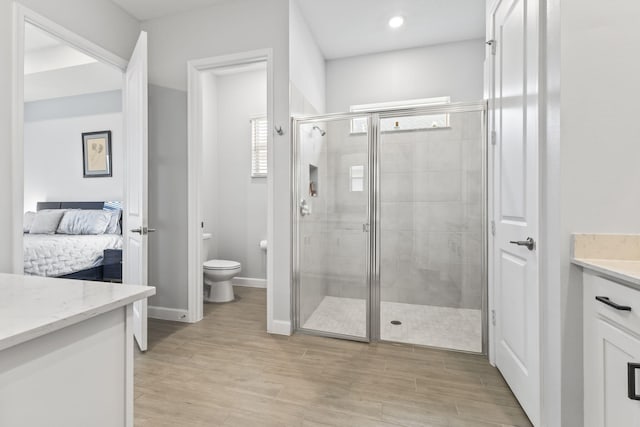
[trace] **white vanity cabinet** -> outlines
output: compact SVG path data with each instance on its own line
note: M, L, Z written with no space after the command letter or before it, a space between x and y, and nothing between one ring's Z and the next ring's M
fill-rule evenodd
M595 275L585 269L584 277L584 424L588 427L605 427L640 426L640 290Z

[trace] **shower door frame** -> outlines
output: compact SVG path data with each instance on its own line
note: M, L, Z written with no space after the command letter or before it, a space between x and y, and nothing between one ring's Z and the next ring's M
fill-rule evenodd
M464 103L454 103L414 108L386 108L354 113L340 113L320 115L292 117L292 128L291 208L292 216L291 243L292 289L291 296L291 315L294 331L312 335L366 342L396 342L382 340L380 334L381 299L380 262L381 245L380 238L380 228L381 207L379 202L380 196L380 121L383 119L421 115L482 112L481 141L482 212L481 217L482 228L481 261L482 285L481 302L482 336L482 354L488 354L489 325L488 312L489 291L488 286L488 246L489 242L488 207L488 150L487 117L488 107L486 101ZM351 119L368 116L368 220L369 228L368 237L367 272L366 337L356 337L302 328L299 324L300 306L300 273L299 262L300 258L299 231L299 196L301 172L298 131L300 125L326 122L331 120ZM465 352L457 349L444 349L452 351Z
M291 201L292 226L291 235L291 275L292 281L291 304L291 316L294 332L302 332L306 334L334 338L344 339L363 342L371 342L372 296L371 298L372 269L371 247L374 240L372 231L371 220L373 208L372 191L373 183L371 135L377 134L377 121L375 125L369 112L341 113L299 117L292 117L291 129L292 135ZM355 336L303 328L300 324L300 241L300 214L299 207L301 174L302 170L299 157L300 151L298 133L299 126L303 124L318 124L333 121L348 120L365 117L368 119L367 140L368 187L367 196L367 213L365 221L370 226L367 235L367 245L369 249L366 255L366 276L365 285L367 289L366 314L366 332L364 337Z

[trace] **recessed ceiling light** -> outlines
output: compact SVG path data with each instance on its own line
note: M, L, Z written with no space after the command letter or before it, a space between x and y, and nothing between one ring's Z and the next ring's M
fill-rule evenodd
M388 25L392 28L397 28L401 27L404 23L404 18L401 16L395 16L390 19Z

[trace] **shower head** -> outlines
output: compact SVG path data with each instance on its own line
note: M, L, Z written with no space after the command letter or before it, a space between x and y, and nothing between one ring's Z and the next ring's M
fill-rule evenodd
M327 132L317 126L313 126L312 130L316 130L322 135L320 136L325 136L326 133Z

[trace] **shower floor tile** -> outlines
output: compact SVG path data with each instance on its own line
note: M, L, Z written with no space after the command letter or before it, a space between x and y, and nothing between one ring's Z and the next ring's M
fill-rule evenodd
M359 299L325 296L321 302L308 319L303 326L304 328L326 332L362 337L366 337L366 300Z
M482 352L482 322L480 310L444 307L388 302L381 302L381 336L382 340L475 352ZM365 337L366 329L366 300L326 296L302 327L304 328L340 334ZM392 320L401 321L400 325L391 324Z

